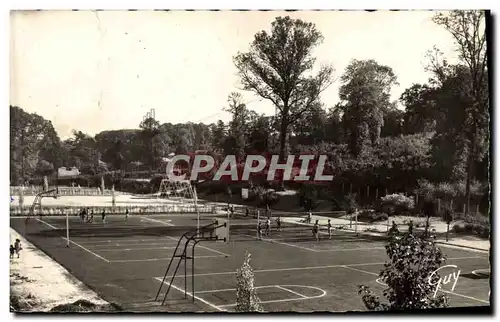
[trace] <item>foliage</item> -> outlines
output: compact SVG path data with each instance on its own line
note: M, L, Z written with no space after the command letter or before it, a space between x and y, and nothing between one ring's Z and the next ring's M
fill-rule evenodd
M255 196L255 198L257 202L257 206L260 207L272 206L278 202L279 198L275 191L265 189L264 187L260 186L255 186L252 190L252 192Z
M249 51L245 53L240 53L233 59L244 89L252 92L265 99L270 100L279 111L279 132L280 138L279 143L280 157L284 158L289 127L305 112L318 102L319 96L331 83L332 68L324 65L315 76L310 75L315 60L311 55L314 48L322 42L323 37L314 24L305 22L299 19L293 19L289 17L277 17L272 24L270 33L263 31L256 34Z
M389 66L379 65L375 60L364 60L366 61L353 60L347 67L341 78L342 85L339 90L339 97L344 102L343 109L345 114L344 121L349 133L349 148L352 153L357 156L365 153L365 148L378 143L384 118L384 111L389 108L390 102L389 102L391 87L397 84L396 77L392 70Z
M374 222L386 221L388 219L388 215L386 213L373 211L368 211L364 210L366 211L360 211L358 215L358 221L365 222L373 223Z
M378 297L372 293L369 287L362 285L359 286L359 294L362 295L362 300L368 310L380 311L385 310L402 310L425 309L439 308L448 306L448 298L443 295L434 297L435 286L430 284L428 280L432 273L444 263L445 257L441 250L436 246L434 238L423 238L413 234L403 233L395 233L390 236L388 243L385 248L390 261L384 263L384 268L380 273L380 278L387 286L383 293L384 297L387 299L387 303L382 303ZM439 278L439 274L434 274L431 282L436 283Z
M237 270L236 275L237 279L236 296L236 312L263 312L254 284L254 273L252 268L250 264L251 257L250 253L246 252L243 264L240 269Z
M299 202L299 206L303 208L307 211L310 211L317 207L318 201L318 193L314 186L308 185L303 185L300 189L298 194Z
M381 198L382 207L388 209L391 214L397 214L409 210L413 209L415 205L413 197L407 197L403 194L399 193L400 194L392 194L385 196Z

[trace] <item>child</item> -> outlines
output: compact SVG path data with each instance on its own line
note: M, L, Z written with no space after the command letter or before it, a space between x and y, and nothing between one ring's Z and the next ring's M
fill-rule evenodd
M268 235L269 237L271 230L271 221L269 217L268 218L266 221L266 235Z
M10 248L10 258L12 259L14 257L15 249L13 245L11 243Z
M107 222L105 221L106 219L106 214L104 209L102 212L102 222L105 223Z
M328 218L327 227L328 232L329 240L331 240L331 228L332 230L331 220L329 219Z
M262 225L263 224L259 223L257 228L258 230L258 239L261 240L262 240Z
M125 217L125 221L128 221L129 210L127 209L126 208Z
M281 220L279 216L278 216L276 220L277 228L278 233L280 230L281 232Z
M14 246L15 250L16 255L17 253L17 258L21 257L20 256L20 252L22 249L21 244L19 239L16 239Z
M319 241L319 224L317 219L313 227L313 234L316 239L316 241L320 242Z

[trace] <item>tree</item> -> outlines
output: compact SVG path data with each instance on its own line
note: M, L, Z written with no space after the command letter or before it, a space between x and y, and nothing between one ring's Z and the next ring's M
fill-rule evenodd
M362 300L368 310L382 311L383 310L407 310L440 308L448 306L448 299L445 295L434 296L436 284L439 279L439 274L431 274L442 265L446 258L439 248L435 244L434 238L424 238L414 235L416 234L398 233L396 229L390 236L389 241L385 248L390 261L384 263L384 268L380 273L380 278L387 286L383 293L389 303L382 303L377 296L373 294L369 287L362 285L359 286L359 294L362 295Z
M232 114L232 119L229 125L229 135L233 137L234 144L233 149L238 157L243 157L245 152L246 144L246 139L247 129L249 114L241 94L236 92L232 92L228 98L228 106L225 110Z
M487 82L488 78L485 25L486 26L485 12L480 10L475 11L459 10L455 10L447 14L439 13L434 16L433 21L437 24L443 27L451 34L455 41L457 51L461 60L468 69L469 81L463 81L460 85L460 89L471 101L466 108L466 118L463 131L464 129L468 149L467 158L466 191L466 215L470 210L470 192L471 182L473 178L473 168L475 162L483 157L487 149L489 114L488 109L489 103L488 86Z
M343 103L344 115L343 119L349 132L349 147L352 153L356 156L363 154L369 146L377 144L380 137L381 129L383 125L384 110L390 106L390 93L392 85L397 85L397 79L390 66L380 65L375 60L352 60L341 77L342 85L339 90L339 96Z
M435 119L437 116L433 96L435 90L428 85L414 84L404 91L400 97L400 100L405 107L404 120L404 130L405 134L425 133L433 131L435 128Z
M305 22L299 19L293 19L289 17L277 17L272 24L270 33L263 31L256 34L248 52L235 55L234 62L244 89L253 92L259 96L272 102L279 111L279 150L280 160L284 161L289 126L295 122L299 117L319 100L319 96L332 82L333 69L329 66L322 66L316 75L311 74L315 61L311 55L314 48L322 42L323 37L314 24Z
M149 113L148 113L139 126L141 128L142 132L141 131L144 146L145 148L146 155L149 156L148 160L150 165L150 169L153 170L155 169L155 165L156 155L154 145L155 145L154 140L156 136L160 133L159 127L160 125L158 121Z
M250 253L246 252L243 264L240 269L237 270L236 275L237 279L236 296L236 312L263 312L258 296L257 296L254 284L254 273L252 268L250 264L251 257Z

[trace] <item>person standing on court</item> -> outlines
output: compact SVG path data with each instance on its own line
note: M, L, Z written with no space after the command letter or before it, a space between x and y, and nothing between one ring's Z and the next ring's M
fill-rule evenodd
M332 229L331 220L329 219L328 218L327 227L329 239L330 241L332 236L331 233Z
M408 225L408 232L409 234L413 234L413 222L411 219Z
M127 209L126 208L125 217L125 221L128 221L129 210Z
M319 242L319 223L317 219L313 227L313 234L316 239L317 242Z
M17 253L17 258L21 257L20 256L20 251L22 250L21 243L19 239L16 239L15 242L14 247L16 255Z
M281 231L281 220L279 215L276 219L277 229L278 232Z
M106 219L106 214L104 209L102 212L102 222L105 223L107 222L105 221Z
M266 235L269 236L270 236L271 230L271 221L269 216L266 221Z

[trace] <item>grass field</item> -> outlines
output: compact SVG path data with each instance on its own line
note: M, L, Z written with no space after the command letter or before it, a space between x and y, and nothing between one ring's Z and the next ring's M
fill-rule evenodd
M65 217L48 217L41 219L31 219L27 224L23 218L11 218L11 226L30 241L68 269L73 274L108 300L120 304L128 310L139 311L233 311L235 306L236 271L242 264L245 251L251 252L258 294L266 311L349 311L365 309L357 292L360 284L368 285L381 294L385 286L377 279L386 259L384 238L372 236L357 235L343 231L335 231L331 240L323 237L318 243L313 238L308 227L286 229L281 232L273 231L271 235L257 241L254 228L238 229L238 224L246 219L237 219L231 222L232 228L230 242L201 242L195 248L194 291L193 295L190 260L185 268L181 265L177 277L172 282L173 269L168 272L165 286L172 284L164 306L154 300L180 235L186 231L196 227L196 215L173 215L130 216L126 222L123 216L109 216L106 223L102 223L100 218L95 218L95 222L83 224L75 217L70 218L70 248L65 247ZM448 258L445 264L455 264L462 272L454 292L447 285L442 289L450 298L450 306L480 306L489 305L489 277L479 273L489 270L489 259L487 253L451 248L442 248ZM212 218L202 217L202 224L211 223ZM161 301L167 287L162 287Z

